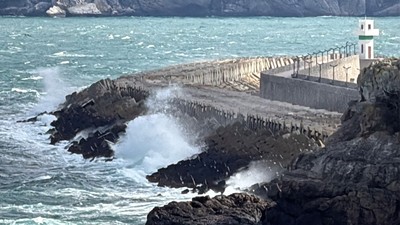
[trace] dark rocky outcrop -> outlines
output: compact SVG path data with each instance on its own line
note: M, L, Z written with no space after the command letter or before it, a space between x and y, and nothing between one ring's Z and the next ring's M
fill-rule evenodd
M363 70L358 80L358 84L360 88L361 102L350 102L348 111L344 113L342 119L343 125L327 142L325 147L319 151L308 152L301 154L290 163L289 170L279 177L268 183L255 185L255 193L274 202L265 211L261 221L253 224L277 225L385 225L400 224L400 124L399 119L400 83L400 60L387 60L375 64ZM170 221L177 221L182 217L196 221L202 216L196 217L196 211L179 204L171 204L155 211L173 212L173 216L165 216L166 223L152 220L156 215L153 210L149 215L148 225L155 224L171 224ZM206 221L197 224L213 224ZM179 211L183 208L189 212Z
M400 16L400 2L397 0L356 0L352 1L344 0L4 0L0 2L0 15L11 15L44 16L49 8L56 7L48 13L50 16L59 15L63 15L62 11L68 16L123 16L127 15L132 16L198 16L202 17L207 16L320 16L324 15L343 16L363 16L366 12L368 16Z
M325 149L319 152L301 155L292 166L293 170L287 173L280 179L275 180L266 186L269 190L268 195L278 204L267 211L267 219L265 224L284 224L288 225L297 224L323 225L328 224L400 224L400 162L399 95L400 63L397 59L378 63L365 69L361 74L358 80L362 102L351 102L349 109L343 116L343 126L331 137Z
M182 187L187 187L192 188L202 193L211 189L218 192L224 192L225 180L241 169L247 167L251 162L265 160L274 170L279 171L286 167L291 161L302 152L312 151L316 145L314 141L302 135L276 133L264 129L260 129L255 131L248 128L242 123L237 122L231 125L217 129L215 133L205 138L205 148L203 152L198 155L188 159L158 170L157 172L147 177L150 182L156 182L160 186L166 186L175 188Z
M146 111L143 101L148 97L148 92L119 84L115 81L107 79L95 83L81 92L76 92L66 97L66 101L60 110L53 112L57 119L51 123L54 128L51 138L51 143L54 144L60 141L67 140L71 140L76 137L78 133L83 132L86 134L71 143L69 151L73 153L81 154L86 158L92 158L100 156L110 157L114 154L107 142L116 142L120 133L124 132L126 127L125 122L132 120Z
M211 199L207 196L193 198L191 202L172 202L163 207L155 207L148 215L146 225L195 225L212 224L251 225L261 224L263 217L263 212L271 205L267 201L245 194L234 194L227 196L218 196Z

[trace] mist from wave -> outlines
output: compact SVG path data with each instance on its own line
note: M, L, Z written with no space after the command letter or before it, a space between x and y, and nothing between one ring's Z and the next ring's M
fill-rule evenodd
M149 98L146 102L149 112L147 115L140 116L129 123L125 134L117 145L114 146L117 158L122 158L129 161L131 170L131 175L139 181L144 182L145 176L157 171L157 169L164 167L190 157L200 152L200 147L194 146L188 135L184 126L180 124L176 118L168 113L168 109L170 105L168 100L180 93L179 87L171 87L160 90Z

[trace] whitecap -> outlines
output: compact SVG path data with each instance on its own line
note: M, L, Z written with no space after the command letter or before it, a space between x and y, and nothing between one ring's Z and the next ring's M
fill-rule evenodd
M155 48L155 46L153 45L149 45L145 48Z
M37 95L35 96L40 96L39 92L37 90L29 89L13 88L11 90L12 92L25 93L34 93Z
M23 78L21 79L23 80L40 80L44 78L41 76L29 76L31 77Z
M38 181L45 180L49 180L53 177L48 175L44 175L42 176L37 177L33 180Z
M71 62L69 61L63 61L59 63L59 64L63 65L68 64Z
M61 51L61 52L54 53L53 56L65 56L66 52L65 51Z
M126 40L131 39L129 36L125 36L120 39L122 40Z

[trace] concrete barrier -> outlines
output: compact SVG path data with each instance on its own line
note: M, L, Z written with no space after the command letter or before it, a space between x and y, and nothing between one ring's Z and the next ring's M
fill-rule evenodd
M301 121L298 123L287 123L284 121L276 121L269 118L264 117L257 115L243 115L239 113L229 112L207 105L195 102L187 101L180 99L171 99L171 104L182 112L189 116L190 116L202 121L213 119L218 122L219 126L225 126L237 122L241 123L248 128L255 131L261 129L268 130L272 132L280 132L297 133L305 135L317 141L319 140L324 141L329 135L325 132L308 127L304 127Z
M357 89L321 83L299 79L288 78L272 75L263 72L261 73L260 96L270 100L286 102L297 105L306 106L312 108L330 110L328 111L344 112L347 108L347 103L352 100L356 100L360 97Z
M263 57L241 58L225 60L220 60L205 62L200 62L178 65L172 66L157 70L141 72L133 75L136 77L150 78L155 77L162 77L173 82L179 82L212 86L218 86L224 83L231 82L237 82L246 79L250 76L255 76L259 79L261 71L276 69L280 67L287 67L294 63L290 57L281 56L283 57Z
M342 58L321 64L321 66L315 64L315 62L311 60L312 63L309 69L307 65L305 69L299 70L298 74L309 75L316 77L319 77L321 69L321 77L327 79L349 82L355 83L360 72L360 62L359 55L354 55ZM335 77L333 77L333 67L331 66L335 66ZM350 68L347 70L343 67ZM346 78L346 71L348 76Z

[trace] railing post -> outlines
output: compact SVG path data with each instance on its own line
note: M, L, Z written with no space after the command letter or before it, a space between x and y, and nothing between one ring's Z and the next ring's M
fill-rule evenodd
M331 66L333 70L333 74L332 78L333 76L332 83L333 84L334 84L335 78L335 69L338 65L339 64L333 65L331 63L330 67Z
M346 86L348 86L348 70L352 67L350 66L348 67L344 66L343 67L346 71L346 84L345 82Z
M322 71L322 64L324 63L318 63L319 67L319 77L318 82L322 82L321 81L322 73L321 75Z
M306 61L304 62L308 64L308 75L307 80L309 80L311 75L311 63L314 62L310 59L306 59L308 60L304 60Z

